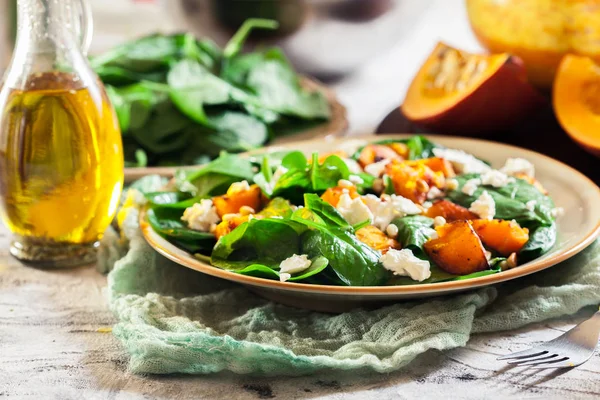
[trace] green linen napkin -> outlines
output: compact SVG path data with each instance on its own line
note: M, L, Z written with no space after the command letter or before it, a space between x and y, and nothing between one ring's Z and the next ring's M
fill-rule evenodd
M171 262L154 251L142 237L137 221L138 210L132 207L122 221L122 236L110 231L104 238L100 251L99 270L107 270L114 266L108 277L109 304L118 320L113 332L131 355L129 367L132 372L161 374L172 373L204 374L227 370L240 374L271 375L301 375L324 369L368 369L383 373L399 369L429 349L445 350L465 346L471 334L514 329L530 323L574 313L583 307L600 303L600 245L597 241L590 248L569 260L547 270L516 281L459 295L400 303L373 310L361 309L339 315L332 315L291 308L264 300L243 287L199 273Z

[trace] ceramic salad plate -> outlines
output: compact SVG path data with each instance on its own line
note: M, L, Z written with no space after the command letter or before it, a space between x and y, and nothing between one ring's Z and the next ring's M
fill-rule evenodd
M491 164L494 169L501 169L509 158L520 158L528 160L535 166L535 177L547 191L560 213L554 213L552 218L556 227L556 241L552 247L544 250L542 254L513 268L506 268L506 258L495 273L461 274L469 279L442 280L435 282L409 274L415 284L391 284L387 282L381 286L367 285L350 286L337 278L330 284L326 281L277 279L279 267L275 267L275 278L267 279L258 274L253 273L246 275L211 265L209 257L198 257L185 250L185 246L177 246L163 234L157 232L149 221L148 208L140 214L140 225L147 242L160 253L174 262L203 273L242 284L262 296L283 304L322 311L337 312L356 307L414 298L444 295L469 290L520 278L556 265L583 250L597 238L600 232L600 190L591 180L565 164L538 153L509 145L474 139L431 135L426 138L446 149L459 149ZM406 140L412 135L386 135L361 137L303 141L265 149L250 155L258 159L260 154L294 150L304 153L309 159L314 152L323 154L351 146L381 141ZM451 271L452 252L441 255L433 246L423 246L426 250L433 267L437 264ZM474 228L486 246L491 243L494 256L498 256L494 249L502 253L502 249L480 234L475 221L463 223ZM469 191L463 188L466 183L462 180L459 188L455 190L455 197ZM486 250L487 259L486 268L492 269L493 260ZM443 230L439 230L428 241L445 234ZM361 228L354 222L347 229L353 231ZM381 230L393 236L397 231L391 232L382 226ZM426 208L432 206L422 199L420 203ZM527 206L534 210L535 201ZM238 261L233 258L227 262L234 264ZM464 238L457 236L454 241L459 242ZM310 213L311 208L307 202L306 207ZM487 226L480 218L480 225ZM478 212L472 205L471 210Z

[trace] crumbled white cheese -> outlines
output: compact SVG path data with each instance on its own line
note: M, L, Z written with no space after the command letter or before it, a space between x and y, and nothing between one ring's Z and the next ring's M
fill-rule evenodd
M431 200L445 196L444 195L444 194L441 190L434 186L429 190L429 191L427 194L427 199Z
M440 226L445 225L447 221L446 220L444 217L440 216L436 216L434 219L434 227L436 227Z
M337 209L350 225L354 225L369 220L371 223L373 220L373 215L369 208L362 201L360 197L353 199L347 193L343 193L340 198L336 207Z
M515 179L498 170L491 170L484 173L480 175L481 182L483 185L487 185L499 188L499 187L503 187L510 183L515 181Z
M492 253L489 251L485 250L485 256L488 262L489 261L490 261L492 257Z
M349 158L343 158L343 160L351 173L354 174L358 174L362 172L363 172L361 167L358 163L358 162L353 159Z
M369 194L361 197L373 216L372 224L379 228L380 230L385 231L392 220L398 217L402 217L408 215L420 214L423 210L409 199L396 195L384 195L383 199L371 194Z
M551 216L554 218L558 218L563 216L565 212L564 208L560 207L556 207L551 210Z
M458 187L458 182L456 179L452 178L448 179L447 179L445 183L445 188L448 190L456 190Z
M240 182L235 182L231 184L227 192L228 195L230 195L245 191L250 190L250 186L248 182L249 181L244 180Z
M505 165L499 170L508 175L513 175L517 174L522 173L531 177L535 177L535 168L533 164L527 160L522 158L508 158L505 163Z
M483 191L479 198L472 203L469 210L477 215L482 219L492 220L494 217L496 211L495 206L495 202L493 198L487 191Z
M356 185L360 185L364 184L364 181L360 176L356 175L350 175L349 177L349 181Z
M186 208L180 220L186 221L190 229L206 232L210 232L212 226L217 224L220 220L215 207L211 199L202 199L200 203L196 203L190 207Z
M528 211L534 211L536 206L537 202L536 200L529 200L531 201L527 201L525 205Z
M357 139L354 139L350 140L345 140L339 145L337 149L342 151L346 153L347 155L352 156L359 148L363 147L368 144L368 142L364 140Z
M491 169L488 165L483 162L472 155L461 150L451 149L446 149L434 148L433 152L436 157L440 157L450 161L454 168L460 173L466 174L469 173L482 173Z
M311 260L309 260L307 255L297 255L295 254L287 258L280 263L280 271L279 269L280 274L284 273L293 274L304 271L309 268L311 264Z
M429 234L429 239L434 240L434 239L438 239L439 237L438 233L434 230L432 230L430 236Z
M430 265L428 261L417 258L410 249L405 249L399 250L391 249L381 256L379 260L385 268L393 272L394 275L404 276L408 276L412 279L420 282L426 280L431 276Z
M464 193L470 196L474 194L477 189L479 184L481 184L481 180L477 178L473 178L466 181L461 190Z
M385 159L378 162L373 163L368 165L364 168L365 172L375 177L380 177L383 173L385 170L386 165L390 163L391 159Z
M354 185L351 181L344 179L340 179L337 184L339 187L346 188L350 188L354 187Z
M291 274L287 273L280 273L279 276L281 282L284 282L290 279L291 278Z
M398 233L398 228L397 226L393 224L389 224L386 229L386 232L389 237L393 238L397 237Z
M434 204L430 201L426 201L421 205L425 211L426 211Z

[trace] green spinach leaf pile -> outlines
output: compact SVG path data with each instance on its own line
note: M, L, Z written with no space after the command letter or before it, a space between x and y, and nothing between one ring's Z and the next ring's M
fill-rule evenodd
M374 143L365 143L350 150L345 146L326 154L306 155L299 151L290 150L245 157L224 153L203 168L178 171L171 191L145 193L147 219L154 230L172 243L219 268L241 274L290 282L352 286L406 285L466 279L498 273L538 257L552 247L556 238L555 218L559 210L534 176L534 166L525 159L509 159L499 171L464 151L440 147L421 135L404 140L387 140Z
M189 33L168 35L156 34L123 44L91 60L92 66L106 86L107 93L116 111L123 137L126 166L203 164L218 156L221 151L238 152L261 147L273 137L318 125L330 118L330 108L323 94L317 91L307 91L301 86L300 79L280 49L270 48L247 53L240 53L243 43L253 28L277 29L276 20L248 19L223 49L207 39L199 40Z

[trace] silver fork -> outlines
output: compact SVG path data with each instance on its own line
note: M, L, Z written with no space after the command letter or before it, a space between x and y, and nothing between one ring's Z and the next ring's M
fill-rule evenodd
M533 368L567 368L579 366L589 360L592 356L598 343L600 332L600 310L589 319L581 323L562 335L548 342L536 347L497 358L500 360L511 360L507 363L519 366L529 366Z

